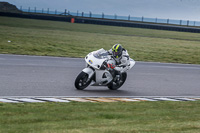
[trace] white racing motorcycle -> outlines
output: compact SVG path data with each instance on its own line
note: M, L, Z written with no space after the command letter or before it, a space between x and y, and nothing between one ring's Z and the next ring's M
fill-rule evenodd
M86 88L88 85L95 86L106 86L110 89L112 90L116 90L122 86L126 80L127 74L126 72L122 72L119 80L115 80L115 76L116 77L112 69L107 67L107 61L113 58L109 55L108 51L107 51L102 48L96 51L94 51L88 54L85 58L86 64L86 68L84 68L80 74L77 77L75 81L75 86L78 90L82 90ZM129 58L130 61L129 68L128 70L132 68L135 64L135 62L133 59Z

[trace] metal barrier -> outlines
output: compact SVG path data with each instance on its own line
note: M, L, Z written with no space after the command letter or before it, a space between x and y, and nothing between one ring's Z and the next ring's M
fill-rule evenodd
M186 26L200 26L200 22L199 21L181 20L170 19L152 18L148 18L143 16L141 17L135 17L130 15L126 16L118 16L117 14L113 15L109 15L104 13L100 14L94 14L91 12L87 13L83 12L76 11L78 12L70 12L70 11L65 9L64 11L60 11L54 10L56 11L51 11L49 8L45 9L37 10L39 9L35 7L33 8L23 9L21 5L20 9L21 11L29 13L36 13L60 15L70 15L78 17L98 18L108 19L123 20L131 21L146 22L156 23L167 24L181 25Z
M45 14L47 15L41 14L36 14L30 13L32 14L26 13L12 13L0 12L0 16L18 17L23 18L37 19L50 20L59 21L72 22L72 20L76 23L82 23L93 24L104 25L117 26L130 27L143 28L152 29L165 30L176 31L187 32L200 33L200 28L193 27L189 27L179 26L169 25L157 24L140 22L128 21L121 21L113 19L114 20L108 19L100 19L81 17L76 17L69 15L65 16L61 15L51 15Z

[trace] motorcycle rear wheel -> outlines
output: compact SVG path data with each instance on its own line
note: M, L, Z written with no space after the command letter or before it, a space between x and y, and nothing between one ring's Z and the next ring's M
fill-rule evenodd
M84 90L91 82L91 80L88 80L89 75L87 73L83 72L81 72L77 77L75 81L75 85L76 89L80 90Z
M111 90L116 90L120 88L124 83L125 82L127 77L127 73L125 72L126 73L122 73L121 78L119 82L120 83L117 83L113 81L112 82L108 84L108 88Z

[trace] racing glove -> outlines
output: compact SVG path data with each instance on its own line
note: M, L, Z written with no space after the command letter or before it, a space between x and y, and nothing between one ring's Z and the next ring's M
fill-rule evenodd
M115 67L115 65L111 64L107 64L107 68L109 68L114 69Z

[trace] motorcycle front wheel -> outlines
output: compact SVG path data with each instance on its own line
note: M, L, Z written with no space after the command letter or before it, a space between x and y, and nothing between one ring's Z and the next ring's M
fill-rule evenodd
M86 88L91 82L91 80L88 80L89 75L87 73L83 72L81 72L77 77L75 81L75 86L78 90L82 90Z
M108 88L111 90L116 90L120 88L124 83L125 82L127 77L127 73L125 72L126 73L122 73L121 78L119 82L113 81L112 82L108 84Z

